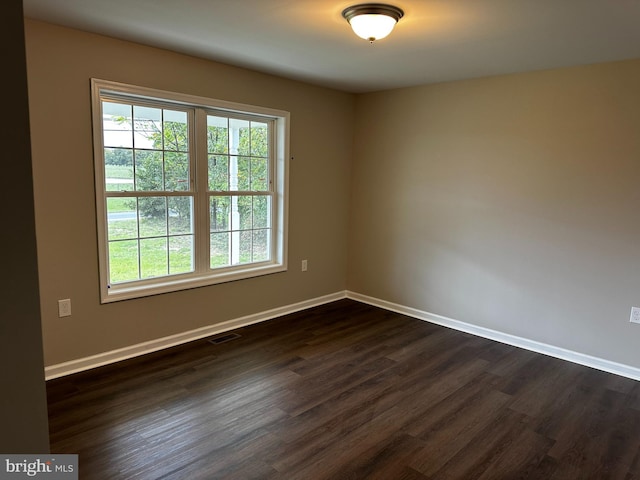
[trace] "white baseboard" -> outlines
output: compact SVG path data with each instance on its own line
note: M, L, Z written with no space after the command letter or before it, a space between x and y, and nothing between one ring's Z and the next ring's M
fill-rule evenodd
M347 291L345 297L361 302L406 315L418 319L510 345L593 368L632 379L640 381L640 368L633 367L551 345L546 344L494 330L482 327L412 308L349 291Z
M349 291L344 291L242 317L235 319L166 337L83 358L45 367L45 378L48 380L113 363L221 333L241 327L258 323L292 313L346 298L392 311L435 324L546 355L614 374L640 381L640 368L633 367L520 337L456 320L450 318Z
M346 298L346 293L343 291L332 294L246 316L193 330L126 347L83 358L45 367L45 379L49 380L120 361L189 342L249 325L261 322L292 313Z

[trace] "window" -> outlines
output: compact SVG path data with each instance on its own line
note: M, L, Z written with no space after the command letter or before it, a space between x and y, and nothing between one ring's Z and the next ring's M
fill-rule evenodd
M109 302L252 277L286 270L286 211L288 136L288 112L136 87L94 79L92 85L96 197L102 302Z

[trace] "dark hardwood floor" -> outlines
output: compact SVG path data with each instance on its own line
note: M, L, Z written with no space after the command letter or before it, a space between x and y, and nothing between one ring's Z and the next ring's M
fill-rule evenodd
M203 340L124 362L48 382L51 452L79 454L81 479L379 479L386 480L465 479L640 479L640 382L627 379L469 335L348 300L344 300L235 331L242 337L218 345Z

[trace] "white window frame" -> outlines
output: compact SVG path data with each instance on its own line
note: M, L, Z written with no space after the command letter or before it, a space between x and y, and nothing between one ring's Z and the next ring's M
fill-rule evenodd
M96 202L101 302L105 303L165 293L233 281L286 271L287 267L289 134L290 113L285 111L160 90L91 78L91 88ZM194 135L190 140L190 164L194 195L193 221L194 225L194 272L182 274L162 276L110 285L108 243L107 193L105 180L102 99L116 98L157 103L159 106L194 109L195 117ZM255 119L259 117L267 121L273 121L273 131L270 143L271 153L270 177L271 185L271 260L264 262L248 263L212 269L209 264L209 200L207 166L206 113L221 113L237 118L245 116Z

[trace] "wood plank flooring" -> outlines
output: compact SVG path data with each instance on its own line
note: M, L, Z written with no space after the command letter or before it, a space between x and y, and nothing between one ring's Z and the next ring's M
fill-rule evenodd
M448 479L603 479L640 480L640 382L631 380L433 325L347 299L235 331L242 337L216 345L205 340L48 382L51 452L79 454L80 479L305 479L443 480Z

